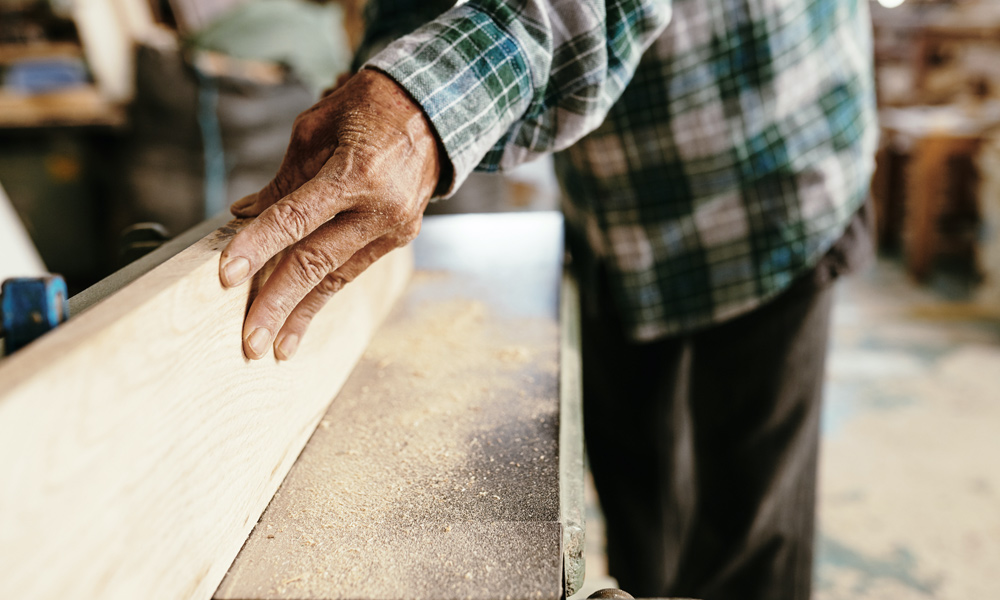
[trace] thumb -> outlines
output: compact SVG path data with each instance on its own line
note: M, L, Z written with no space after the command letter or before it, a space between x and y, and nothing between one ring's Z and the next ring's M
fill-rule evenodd
M285 196L293 190L285 190L281 184L282 179L280 169L278 174L262 190L245 196L231 205L230 210L234 216L242 218L255 217Z
M252 212L250 209L255 207L259 192L254 192L236 201L230 206L230 210L233 215L237 217L243 217L256 216L261 211Z

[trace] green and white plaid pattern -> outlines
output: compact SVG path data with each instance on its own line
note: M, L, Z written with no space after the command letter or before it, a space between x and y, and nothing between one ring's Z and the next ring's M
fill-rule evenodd
M454 165L456 186L472 171L511 167L547 152L556 152L557 171L567 196L564 205L569 235L582 241L605 266L621 318L636 340L650 340L707 326L748 312L784 290L835 242L865 198L873 165L876 126L867 0L690 0L522 1L470 0L389 45L366 63L391 75L419 101L435 126ZM419 13L412 1L373 0L384 12Z

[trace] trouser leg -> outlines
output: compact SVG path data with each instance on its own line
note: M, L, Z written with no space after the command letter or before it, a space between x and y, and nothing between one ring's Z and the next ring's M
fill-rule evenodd
M810 591L820 402L832 291L800 285L753 313L694 335L651 344L631 344L603 320L584 320L585 424L592 469L607 521L609 568L625 590L647 596L684 595L707 599L753 598L807 599Z
M678 387L685 387L690 359L684 344L675 340L639 346L626 342L612 320L584 319L582 335L584 394L584 423L589 462L605 517L609 570L622 588L637 596L659 596L676 574L680 556L677 549L685 544L694 506L690 430L685 403L674 403Z
M673 593L708 599L753 599L809 600L811 585L815 514L816 475L822 390L833 289L798 286L771 303L744 317L694 336L691 387L699 501L696 520Z

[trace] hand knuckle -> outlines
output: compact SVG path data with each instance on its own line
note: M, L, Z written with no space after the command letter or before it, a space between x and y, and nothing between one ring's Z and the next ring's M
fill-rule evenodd
M330 262L328 258L321 253L307 249L298 249L293 254L293 258L300 274L306 282L316 285L323 281L330 271Z
M397 247L402 247L410 243L418 236L421 229L421 223L419 219L408 223L400 227L395 238Z
M337 273L331 273L322 280L317 286L318 292L324 296L331 296L340 291L349 280L343 274Z
M411 241L417 237L421 231L422 221L421 219L417 219L405 225L403 229L404 235L407 239L407 242Z
M405 202L396 200L388 203L385 207L382 212L387 221L393 224L403 223L412 217L410 209Z
M364 267L356 264L352 264L352 268L343 270L343 271L337 273L337 275L341 281L341 287L342 287L351 282L364 270Z
M299 138L304 138L309 137L313 133L314 127L313 123L314 119L314 114L318 111L315 105L297 115L293 122L293 127L294 137Z
M295 239L300 239L308 233L309 218L304 209L296 204L289 202L276 204L271 208L274 212L274 219L280 228L289 235Z

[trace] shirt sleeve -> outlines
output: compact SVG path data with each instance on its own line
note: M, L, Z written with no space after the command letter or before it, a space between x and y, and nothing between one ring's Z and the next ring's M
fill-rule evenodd
M409 92L419 102L432 122L453 166L453 179L447 193L453 192L474 169L489 171L516 166L541 154L564 149L600 125L629 82L643 53L665 28L671 16L671 0L471 0L453 8L389 45L363 65L383 71Z

